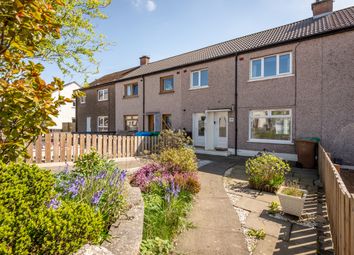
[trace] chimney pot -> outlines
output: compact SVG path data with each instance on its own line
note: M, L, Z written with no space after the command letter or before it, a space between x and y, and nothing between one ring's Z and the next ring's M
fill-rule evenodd
M313 17L314 15L314 17L318 16L325 15L325 14L333 12L333 0L315 0L317 1L312 4Z
M149 63L150 57L145 55L141 57L140 58L140 65L142 66L143 65L147 65Z

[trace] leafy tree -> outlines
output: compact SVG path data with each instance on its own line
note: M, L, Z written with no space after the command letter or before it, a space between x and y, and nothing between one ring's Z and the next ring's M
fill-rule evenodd
M44 68L39 62L56 63L64 74L74 72L89 73L87 66L97 66L94 56L95 52L104 48L106 44L102 35L96 34L92 22L95 18L106 18L100 9L109 4L110 0L0 0L0 160L7 162L26 156L26 146L39 135L48 131L48 126L53 125L52 117L57 116L59 106L70 100L59 96L56 100L51 97L55 91L61 91L63 87L63 82L55 77L52 82L47 84L40 76Z

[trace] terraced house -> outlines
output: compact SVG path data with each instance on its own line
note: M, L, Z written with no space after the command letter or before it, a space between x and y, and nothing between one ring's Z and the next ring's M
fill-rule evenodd
M155 62L149 62L149 57L143 56L140 60L140 66L125 72L120 78L107 80L104 86L110 87L114 92L114 115L107 120L118 133L144 130L149 131L158 131L165 128L184 129L192 135L196 147L202 152L221 154L253 155L264 149L276 152L285 159L296 160L294 140L301 137L319 137L324 147L340 161L347 164L354 164L354 7L333 12L333 0L323 0L312 3L313 17L279 27L235 39ZM93 122L88 121L89 116L84 112L82 104L78 103L78 131L93 131ZM96 104L94 96L91 102L86 98L86 104Z

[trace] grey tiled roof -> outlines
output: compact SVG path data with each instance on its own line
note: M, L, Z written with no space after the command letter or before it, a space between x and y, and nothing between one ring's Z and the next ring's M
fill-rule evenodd
M354 27L354 6L334 12L325 16L314 18L313 17L286 25L271 29L238 38L179 55L151 63L140 67L126 75L122 79L130 78L146 74L165 70L176 67L192 64L198 62L209 60L237 53L256 49L294 40L304 39L308 37L321 34Z
M135 67L120 71L105 75L95 80L89 84L89 87L94 87L100 85L106 84L111 82L116 81L122 78L127 74L132 71L138 68L139 67Z

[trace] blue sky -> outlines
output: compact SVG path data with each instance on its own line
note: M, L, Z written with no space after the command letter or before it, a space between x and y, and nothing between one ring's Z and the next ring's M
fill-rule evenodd
M106 35L108 41L114 43L107 51L99 53L95 56L100 61L99 73L90 76L89 81L96 79L103 75L120 70L138 65L140 56L147 55L151 57L150 61L155 61L182 53L200 48L234 38L307 18L312 16L311 5L315 0L182 0L112 0L112 4L103 11L108 15L108 19L95 22L97 31ZM83 80L82 74L74 74L70 77L64 77L54 65L46 65L46 69L42 76L49 82L53 76L61 77L65 82L76 81L81 84ZM354 0L336 0L334 4L334 10L342 9L354 5Z

